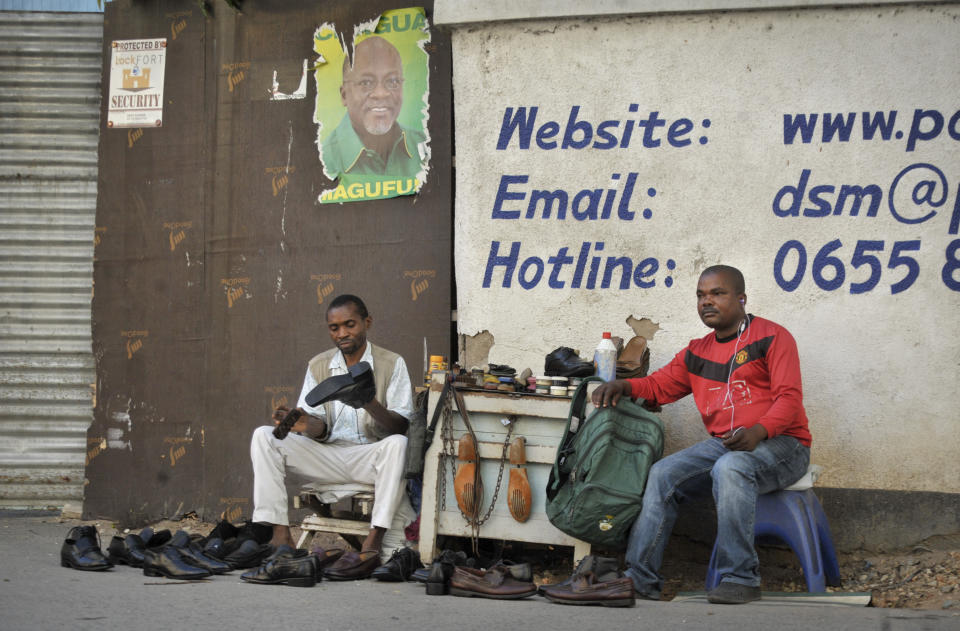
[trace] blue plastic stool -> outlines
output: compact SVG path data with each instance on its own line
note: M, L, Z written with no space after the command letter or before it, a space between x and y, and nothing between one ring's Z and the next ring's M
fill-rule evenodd
M800 559L809 592L825 592L827 584L834 587L841 586L838 562L828 522L818 499L811 488L804 490L781 490L758 497L754 532L757 539L777 539L787 544ZM717 547L715 542L708 569L705 584L707 592L717 586L722 578L717 571Z

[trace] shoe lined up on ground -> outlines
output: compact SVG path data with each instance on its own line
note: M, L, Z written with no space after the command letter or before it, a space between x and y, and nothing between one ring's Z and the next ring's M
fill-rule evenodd
M561 604L578 605L599 605L611 607L630 607L635 605L635 594L632 580L626 576L606 581L600 581L596 575L590 571L581 575L569 584L543 587L542 593L549 601Z
M178 550L185 561L193 565L209 571L213 574L223 574L232 571L233 568L226 562L205 555L199 544L191 539L185 531L181 530L175 534L167 545Z
M305 550L294 549L289 546L281 545L257 568L246 572L241 575L241 579L246 582L258 584L284 584L297 587L312 587L321 579L318 557Z
M309 553L317 558L318 568L318 580L320 580L320 576L326 568L330 566L336 562L344 555L345 551L343 548L325 548L318 546L314 546Z
M537 594L537 587L532 581L516 579L515 576L533 576L529 564L518 564L508 565L499 563L486 570L463 567L455 567L449 583L451 595L497 599L520 599Z
M210 571L191 564L182 556L179 549L169 546L164 546L157 549L145 549L144 553L143 574L150 577L162 577L183 580L194 580L206 578L212 575Z
M142 568L144 559L143 554L146 546L145 543L139 534L129 534L123 537L119 536L113 536L107 551L107 556L111 563L118 565L122 564L137 568Z
M414 580L420 580L418 576L422 576L427 595L445 595L449 593L449 582L455 567L460 566L475 566L475 560L469 559L465 552L446 549L441 551L429 567L414 572Z
M408 547L402 547L395 550L387 562L374 570L371 575L374 579L389 582L403 582L409 580L414 571L421 567L422 563L418 552Z
M620 573L618 558L589 555L581 559L571 576L560 583L540 586L539 592L551 602L574 605L598 605L616 607L634 606L636 597L632 580Z
M77 526L70 530L61 548L61 566L86 571L101 571L111 569L115 565L102 553L98 532L94 526Z
M323 574L325 578L336 581L355 580L369 578L375 569L381 564L379 551L365 551L359 552L347 551L335 562L323 570Z

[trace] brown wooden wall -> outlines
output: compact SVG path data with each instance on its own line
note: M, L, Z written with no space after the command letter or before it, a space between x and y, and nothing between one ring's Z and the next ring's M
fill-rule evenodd
M450 39L434 28L430 46L429 128L432 156L428 178L418 195L377 201L319 205L316 196L333 184L323 176L312 119L316 87L310 77L306 99L271 102L267 91L276 68L282 92L291 92L298 84L304 57L313 61L312 36L321 23L332 22L352 36L353 26L406 3L380 1L244 0L240 14L220 0L212 1L213 15L205 17L193 0L154 2L119 1L106 4L93 315L93 334L97 376L94 422L89 431L84 514L134 524L195 510L202 518L239 520L252 514L249 436L278 403L296 404L308 358L332 345L324 327L325 303L341 292L363 296L375 320L369 339L404 355L415 384L421 380L423 337L433 353L449 355L451 291L452 147ZM167 37L163 128L106 129L111 40ZM419 3L431 20L433 3Z

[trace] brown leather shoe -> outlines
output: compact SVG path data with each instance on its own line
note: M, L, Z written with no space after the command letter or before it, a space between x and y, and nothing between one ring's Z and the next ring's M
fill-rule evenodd
M646 338L639 336L634 336L627 344L623 351L619 354L616 365L616 376L618 379L639 377L646 376L649 368L649 351Z
M381 565L379 552L375 551L358 552L350 551L343 554L335 563L323 570L324 577L330 580L356 580L369 578L374 570Z
M321 546L314 546L309 553L317 558L317 564L318 572L321 576L324 570L340 559L346 551L342 548L324 548Z
M627 607L635 605L635 598L632 580L628 577L624 577L605 582L596 582L596 575L589 571L568 585L554 585L541 587L541 593L551 602L574 605L599 605L611 607Z
M502 565L498 565L486 570L481 570L459 566L455 568L450 581L450 594L469 597L478 597L496 599L519 599L537 594L537 586L531 582L520 581L512 577L509 567Z

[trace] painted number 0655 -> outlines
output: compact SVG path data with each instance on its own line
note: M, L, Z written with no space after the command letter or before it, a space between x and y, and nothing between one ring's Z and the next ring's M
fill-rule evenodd
M783 243L777 254L774 264L774 279L783 290L791 292L797 289L805 275L807 264L807 253L803 244L795 239ZM823 290L832 291L842 287L846 275L844 261L834 254L844 245L839 238L825 244L815 255L811 269L811 275L816 285ZM850 283L849 290L851 294L865 293L874 289L880 281L883 267L880 255L885 248L884 240L859 240L850 259L850 266L855 270L866 266L870 275L863 281ZM904 291L914 284L920 272L919 262L908 253L920 251L921 240L894 241L886 266L889 270L905 266L906 272L901 279L891 285L891 295ZM796 267L791 277L787 278L784 272L784 267L787 257L793 250L797 255Z

